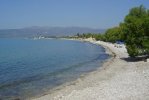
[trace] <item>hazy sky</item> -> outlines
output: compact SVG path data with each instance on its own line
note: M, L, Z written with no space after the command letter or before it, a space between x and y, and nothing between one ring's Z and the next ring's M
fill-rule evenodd
M149 9L149 0L0 0L0 29L15 28L19 28L33 26L63 26L61 27L74 26L86 27L97 28L107 28L111 27L116 26L121 22L123 21L124 16L128 13L129 9L135 6L138 6L142 4L147 8Z

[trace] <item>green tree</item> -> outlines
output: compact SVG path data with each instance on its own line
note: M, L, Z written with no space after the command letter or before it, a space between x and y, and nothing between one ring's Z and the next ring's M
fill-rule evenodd
M148 10L147 10L141 5L142 6L132 8L127 16L125 17L124 22L125 23L121 23L120 26L123 31L122 37L123 37L126 43L127 49L128 52L131 57L134 57L140 55L148 54L149 48L149 43L148 45L149 41L149 15Z
M121 32L121 31L120 27L116 27L108 29L105 33L105 41L114 43L114 42L118 40L122 40L121 35L122 37Z
M105 41L106 39L105 40L105 35L103 34L94 34L93 37L94 38L97 40Z

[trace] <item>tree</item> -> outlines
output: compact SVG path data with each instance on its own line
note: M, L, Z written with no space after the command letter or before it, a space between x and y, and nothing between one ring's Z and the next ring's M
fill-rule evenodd
M106 39L105 40L105 35L103 34L94 34L93 37L94 38L97 40L105 41Z
M124 39L126 43L127 49L128 52L131 57L134 57L140 55L149 54L148 52L149 50L149 43L148 45L149 41L149 14L148 10L147 10L141 5L142 6L132 8L127 16L125 17L124 22L125 23L121 23L120 27L122 28L123 32L122 36Z
M120 27L116 27L108 29L105 33L105 41L109 42L113 42L113 43L117 41L118 40L122 40L122 36L121 38L122 34L121 36L121 31Z

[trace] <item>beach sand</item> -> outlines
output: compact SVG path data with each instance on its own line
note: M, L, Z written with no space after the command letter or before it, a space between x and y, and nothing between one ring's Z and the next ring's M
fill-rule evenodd
M127 51L125 47L119 48L115 47L113 44L100 41L94 41L90 39L84 41L89 41L95 44L100 45L101 45L106 48L106 52L114 55L114 56L104 63L102 67L101 67L97 70L86 75L81 77L75 81L71 83L64 85L63 88L59 88L54 92L50 94L46 94L40 97L35 98L32 100L149 100L149 62L139 61L131 61L128 57Z

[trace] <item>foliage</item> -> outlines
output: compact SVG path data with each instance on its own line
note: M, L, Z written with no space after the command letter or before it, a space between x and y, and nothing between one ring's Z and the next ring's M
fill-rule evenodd
M141 5L140 7L136 7L131 9L128 15L125 17L124 21L125 22L120 25L120 26L122 29L123 34L122 34L126 43L127 49L128 52L131 57L134 57L140 55L148 54L149 46L149 18L149 14L148 10L147 10Z
M123 23L120 23L118 27L111 28L106 31L105 34L90 34L92 33L84 34L77 34L77 37L82 38L87 38L91 37L97 39L95 40L100 40L108 42L112 42L113 43L118 40L121 40L125 42L128 53L131 57L135 57L141 55L149 55L149 10L145 8L145 7L141 5L142 6L132 8L126 16Z
M105 41L106 39L105 35L103 34L96 34L92 37L95 38L97 40Z
M113 27L115 28L108 29L105 34L105 38L106 40L105 41L114 43L115 42L118 40L122 40L121 34L121 30L120 27Z
M77 33L76 37L79 38L84 38L82 39L89 38L94 38L96 40L100 40L105 41L106 39L105 40L105 35L100 33L99 34L89 33L85 33L81 34Z

